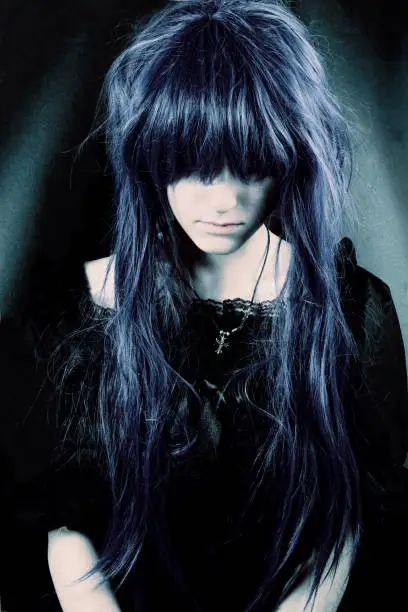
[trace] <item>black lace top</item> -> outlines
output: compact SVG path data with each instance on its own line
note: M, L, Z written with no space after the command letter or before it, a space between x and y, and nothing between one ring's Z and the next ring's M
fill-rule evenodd
M254 447L247 443L262 434L261 422L251 422L248 411L231 410L226 395L222 401L223 384L229 372L244 363L253 335L259 327L278 315L284 304L279 300L255 304L245 326L230 336L222 353L216 355L218 328L230 330L240 324L250 301L237 299L220 302L196 299L194 306L200 350L200 375L195 379L196 389L206 399L209 411L217 404L218 452L214 461L192 466L174 482L168 506L174 544L185 563L190 582L201 596L195 607L176 590L155 552L154 539L148 537L139 565L117 595L123 612L150 612L175 607L180 611L241 611L259 577L261 555L272 528L266 517L274 508L258 507L251 528L239 522L241 503L248 493L248 467L253 457ZM3 553L0 570L0 596L5 610L60 610L48 572L47 557L47 532L63 525L86 533L98 548L106 531L110 513L110 496L107 484L97 466L83 459L60 464L57 474L50 461L59 438L58 425L50 417L56 392L45 383L45 363L40 370L35 354L39 339L35 323L5 317L0 324L0 365L2 392L0 439L2 486L0 496ZM365 519L375 530L392 510L395 496L400 500L405 483L403 464L408 448L408 397L404 347L397 315L389 287L379 278L357 265L351 240L345 239L344 246L348 249L350 265L347 269L344 306L348 320L364 355L367 337L376 336L376 357L367 368L367 387L356 381L352 411L359 414L355 422L369 440L360 456L369 468L379 474L389 493L388 498L377 501L367 493L365 500ZM300 560L305 560L313 544L305 539L287 572L293 571ZM22 574L25 578L25 590L18 587ZM371 317L375 305L376 318Z

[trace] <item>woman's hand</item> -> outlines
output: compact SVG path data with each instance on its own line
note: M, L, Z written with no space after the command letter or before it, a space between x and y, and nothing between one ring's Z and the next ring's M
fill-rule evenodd
M81 583L73 584L76 579L82 576L95 565L97 558L96 552L90 540L82 533L62 528L49 532L48 555L48 564L55 590L62 608L63 612L121 612L118 604L112 592L107 583L99 587L96 586L101 579L101 574L97 573Z

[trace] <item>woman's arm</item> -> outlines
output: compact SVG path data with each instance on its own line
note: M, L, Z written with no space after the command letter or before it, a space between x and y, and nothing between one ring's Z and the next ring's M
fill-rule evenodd
M51 577L63 612L120 612L120 609L109 587L106 583L99 588L95 588L101 577L98 573L82 583L73 585L73 581L81 576L96 564L97 557L94 547L88 538L81 533L62 529L49 532L48 561ZM313 599L305 609L307 599L311 588L312 575L310 575L291 593L275 612L336 612L344 595L347 585L351 568L351 538L349 534L342 552L337 569L331 572L319 587L314 607L312 607ZM333 557L333 552L323 574L327 571Z
M313 576L309 574L305 579L284 601L276 610L276 612L336 612L344 595L348 583L351 566L352 538L349 535L343 548L336 571L332 570L324 581L319 586L314 606L312 598L306 609L306 602L308 598L312 584ZM323 578L327 571L334 556L333 551L323 573Z
M69 531L63 528L49 532L48 557L48 564L55 590L63 612L120 612L120 609L107 583L100 587L95 588L101 578L101 574L97 573L90 578L81 583L73 584L74 580L82 576L95 565L97 558L95 550L90 540L80 532Z

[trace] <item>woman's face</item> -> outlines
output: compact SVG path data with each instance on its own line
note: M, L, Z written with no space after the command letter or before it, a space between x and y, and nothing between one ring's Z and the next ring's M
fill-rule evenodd
M260 228L271 209L271 195L274 190L276 179L268 177L262 180L257 180L247 184L242 183L232 177L226 167L222 174L212 184L206 185L200 182L199 177L194 175L182 180L167 187L167 194L170 206L175 218L184 231L200 250L206 253L221 254L231 253L242 247L247 240ZM227 232L210 224L238 224L230 227Z

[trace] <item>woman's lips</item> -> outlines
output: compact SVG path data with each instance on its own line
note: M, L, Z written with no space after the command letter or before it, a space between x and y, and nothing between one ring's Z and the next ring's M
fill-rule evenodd
M243 223L239 222L234 222L219 224L220 223L208 222L204 221L204 223L205 223L219 227L223 227L233 225L240 225Z
M243 223L235 224L222 224L224 225L210 223L208 222L203 222L206 227L208 228L206 231L211 234L221 234L235 232L242 224Z

